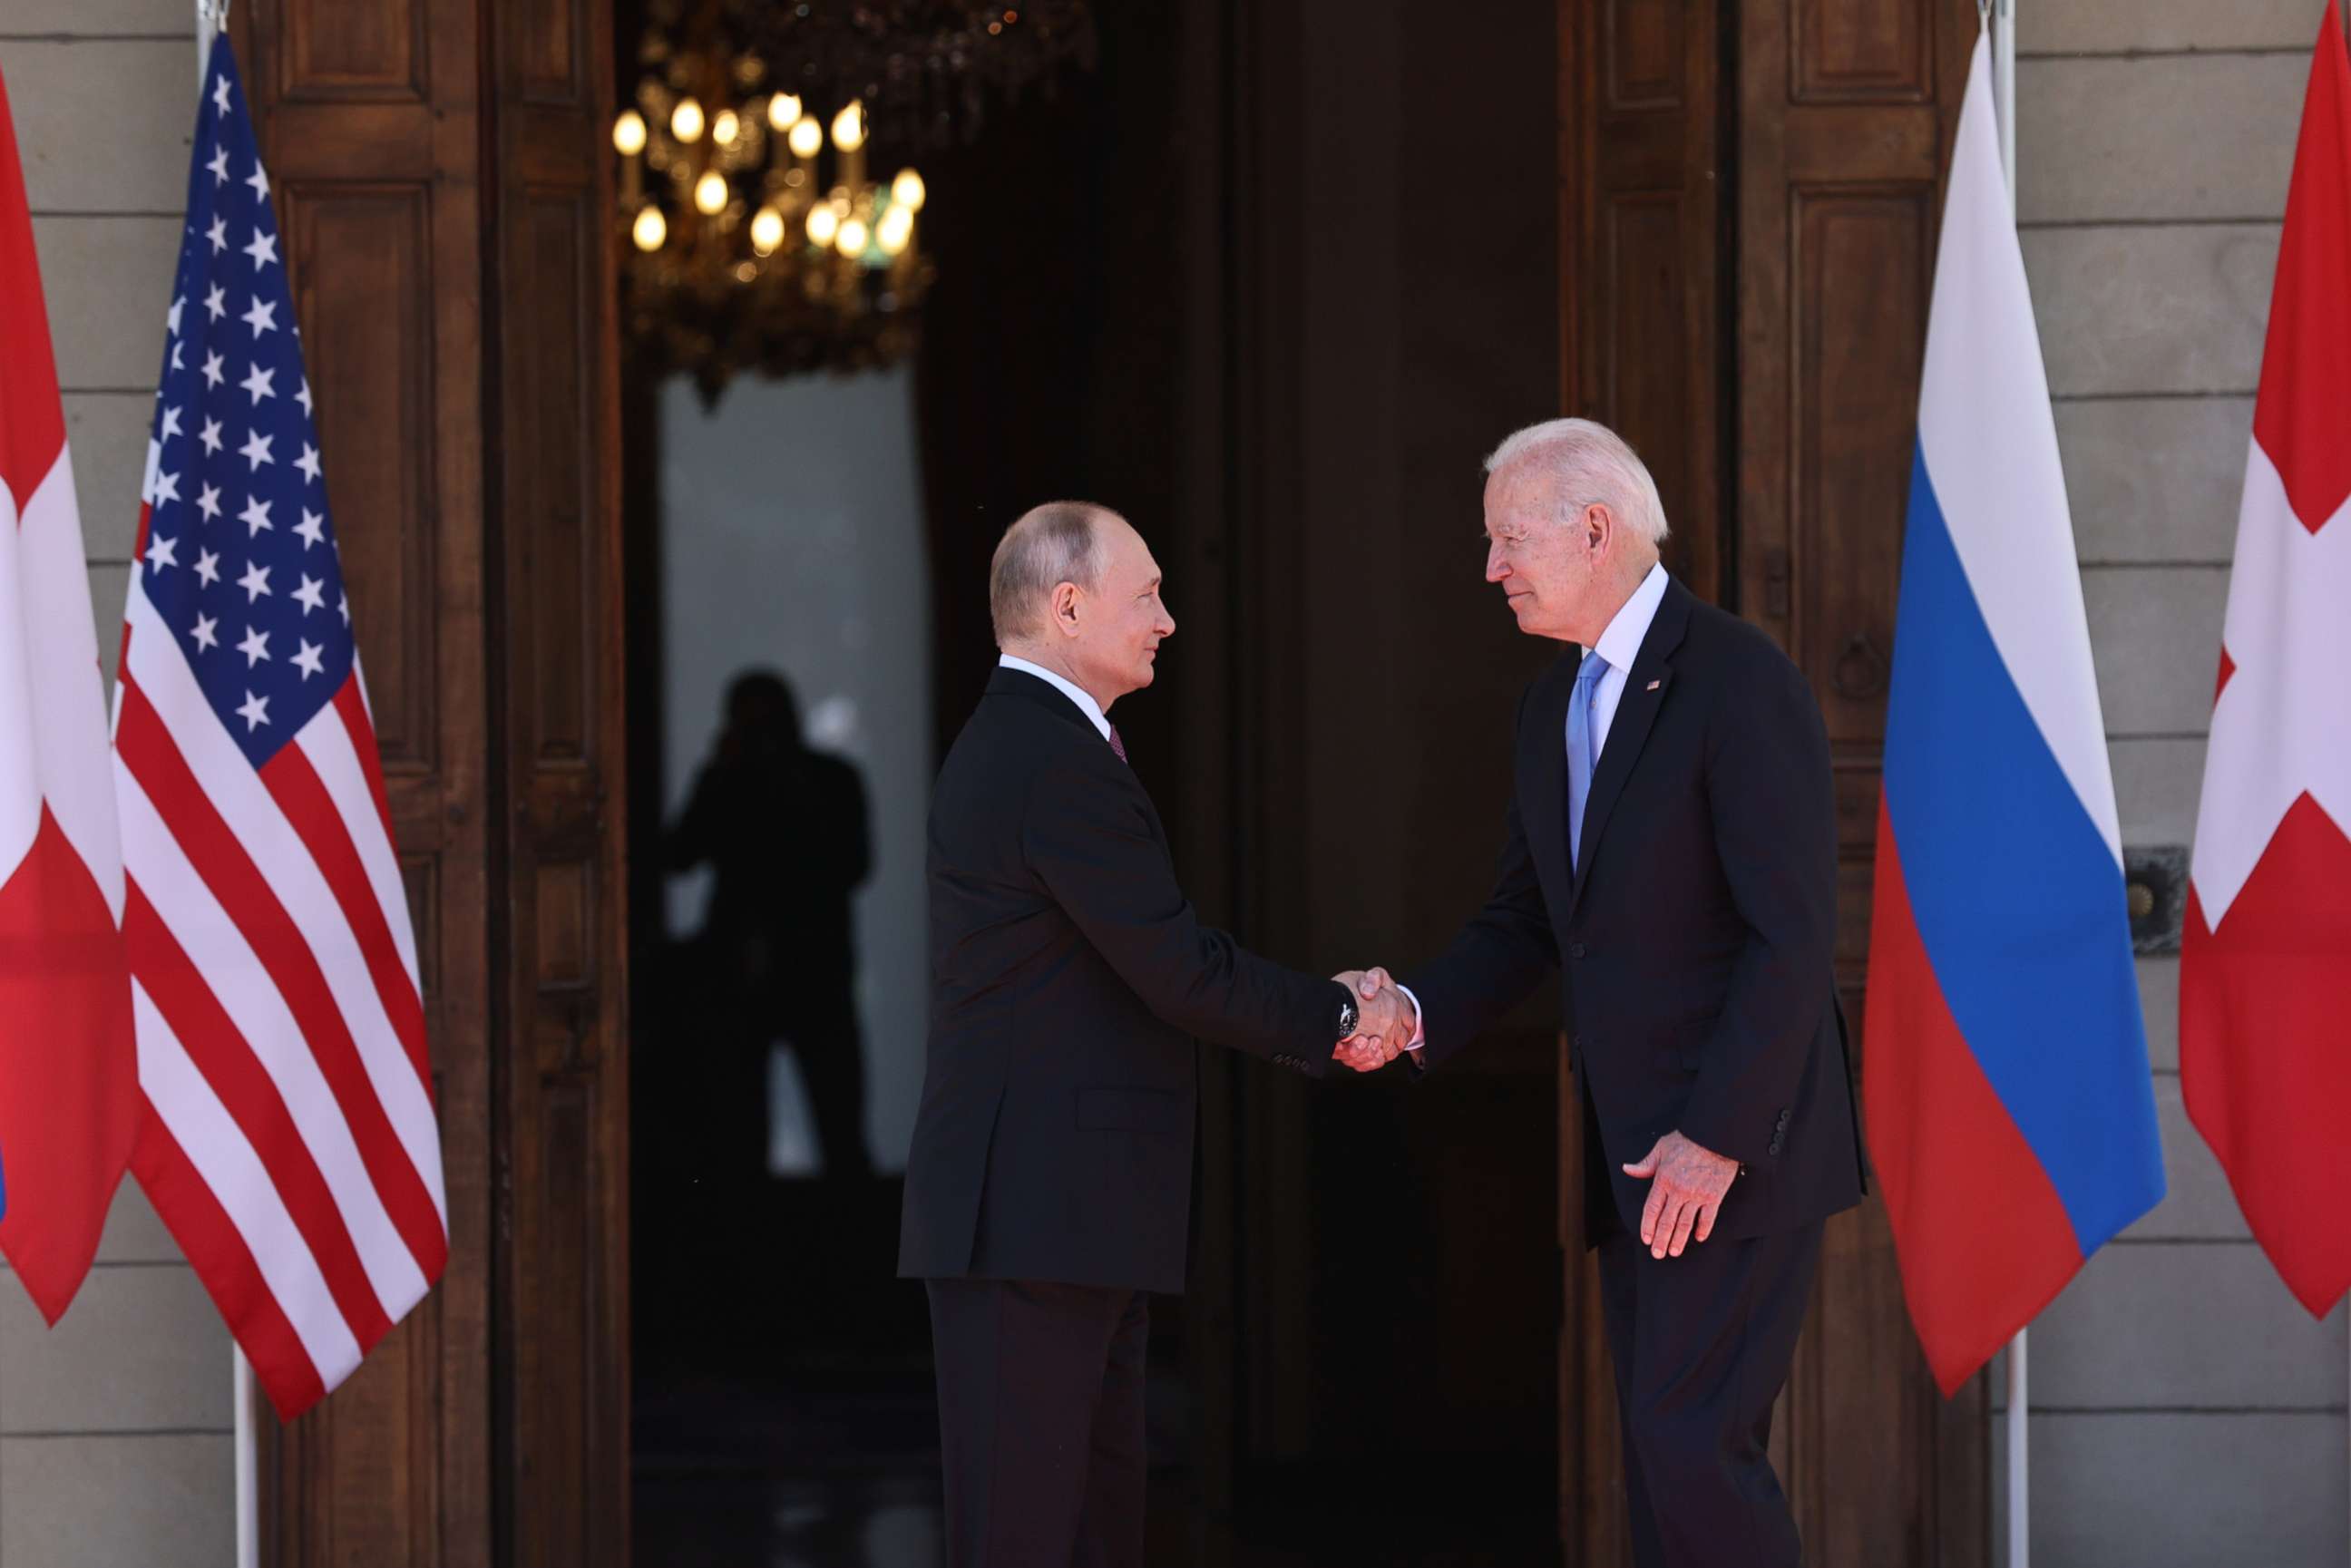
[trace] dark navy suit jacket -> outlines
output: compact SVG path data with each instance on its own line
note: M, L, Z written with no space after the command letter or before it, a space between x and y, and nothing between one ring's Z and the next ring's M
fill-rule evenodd
M1670 581L1631 669L1594 771L1582 833L1583 862L1571 872L1565 767L1566 716L1582 650L1574 647L1528 688L1520 705L1513 791L1494 893L1438 959L1404 978L1424 1008L1424 1068L1438 1071L1559 967L1570 1055L1608 1180L1586 1182L1586 1238L1597 1239L1610 1202L1623 1228L1635 1235L1649 1183L1622 1173L1671 1130L1747 1166L1719 1213L1716 1234L1747 1238L1799 1227L1855 1204L1865 1186L1844 1024L1833 976L1837 868L1831 761L1821 714L1802 674L1758 628L1698 599Z
M1135 776L1068 696L1028 673L1000 667L941 768L929 818L931 1009L925 1077L905 1180L899 1270L904 1277L1008 1279L1176 1292L1183 1289L1196 1102L1196 1035L1317 1078L1330 1071L1344 987L1270 963L1200 922L1177 883L1160 819Z

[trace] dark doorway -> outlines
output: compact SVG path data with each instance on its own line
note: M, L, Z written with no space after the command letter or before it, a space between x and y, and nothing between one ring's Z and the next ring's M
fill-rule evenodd
M1479 580L1478 457L1510 428L1552 413L1558 383L1552 0L1509 0L1472 21L1433 3L1342 6L1217 0L1124 0L1096 5L1097 61L992 110L975 140L924 155L924 241L938 263L911 385L912 484L924 531L897 593L924 592L922 673L855 686L904 643L769 659L795 686L804 737L859 766L872 827L870 878L854 891L871 1178L820 1167L716 1170L707 1082L688 1069L709 1032L708 924L662 868L737 665L715 659L699 695L682 696L680 653L702 635L709 601L679 584L681 529L707 528L726 490L677 465L793 473L764 514L778 573L837 571L852 556L808 508L801 428L735 422L752 406L805 423L866 396L862 379L737 383L705 417L689 389L626 386L635 1077L633 1261L637 1561L909 1567L936 1562L936 1437L923 1293L893 1278L900 1167L888 1061L904 1044L872 1010L877 989L920 998L925 975L879 947L871 916L921 842L892 836L890 798L920 794L994 663L985 602L986 561L1006 523L1039 500L1079 495L1124 511L1165 564L1178 632L1158 685L1117 715L1132 757L1170 827L1186 890L1207 916L1277 958L1315 970L1423 956L1476 904L1492 862L1514 698L1532 659ZM1295 1086L1205 1050L1195 1255L1187 1297L1155 1301L1151 1382L1152 1561L1161 1564L1531 1564L1551 1559L1556 1530L1557 1259L1553 1029L1537 1009L1458 1082L1417 1093L1398 1081ZM1367 779L1347 705L1360 700L1422 730L1411 757ZM918 694L928 747L887 760L867 744ZM830 696L856 686L860 726L814 722Z

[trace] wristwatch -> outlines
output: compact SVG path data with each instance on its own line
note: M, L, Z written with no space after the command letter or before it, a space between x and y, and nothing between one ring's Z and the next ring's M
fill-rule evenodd
M1338 986L1343 995L1338 1018L1336 1040L1343 1040L1354 1035L1359 1026L1360 1011L1352 988L1341 981Z

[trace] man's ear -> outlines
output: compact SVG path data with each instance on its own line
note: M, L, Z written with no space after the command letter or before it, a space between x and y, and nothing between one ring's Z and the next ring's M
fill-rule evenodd
M1075 583L1064 581L1056 586L1051 594L1051 617L1054 629L1066 636L1075 636L1079 630L1079 610L1082 592Z

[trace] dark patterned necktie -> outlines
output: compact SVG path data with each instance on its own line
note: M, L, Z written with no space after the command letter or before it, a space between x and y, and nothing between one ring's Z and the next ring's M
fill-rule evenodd
M1113 724L1108 727L1108 741L1114 754L1123 763L1127 762L1127 754L1116 725Z

